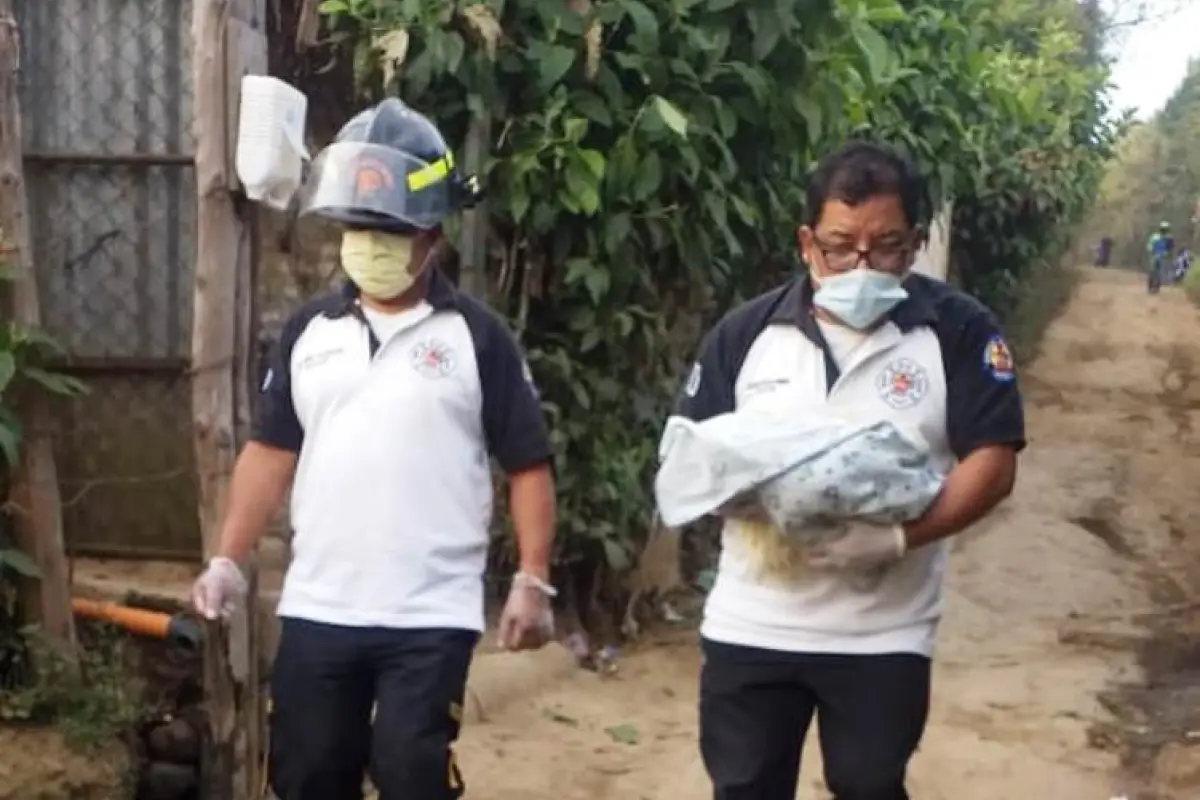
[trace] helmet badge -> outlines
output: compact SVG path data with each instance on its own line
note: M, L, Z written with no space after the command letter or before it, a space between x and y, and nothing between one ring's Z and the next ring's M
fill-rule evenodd
M390 190L394 184L394 180L387 166L371 158L361 158L354 168L354 181L356 195L361 198L370 196L379 192Z

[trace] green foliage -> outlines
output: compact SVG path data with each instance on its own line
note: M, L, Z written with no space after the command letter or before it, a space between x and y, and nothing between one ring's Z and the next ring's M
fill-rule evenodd
M46 355L60 355L61 351L53 340L43 332L24 327L11 320L0 320L0 470L15 466L18 458L21 427L16 412L14 400L17 393L28 387L61 396L75 396L86 390L83 384L73 378L45 369L43 363ZM13 275L0 264L0 289L6 288L1 284L12 280Z
M1197 222L1200 218L1200 59L1193 62L1185 78L1159 114L1147 123L1131 126L1120 142L1117 159L1113 161L1102 183L1099 200L1085 227L1089 245L1106 235L1114 237L1117 264L1144 269L1148 263L1145 242L1162 220L1171 221L1177 245L1196 247L1200 240Z
M8 701L2 699L11 692L18 692L28 685L31 678L29 631L24 625L18 584L15 578L40 578L40 573L36 565L26 554L15 548L0 524L0 719L9 718Z
M1186 274L1181 284L1186 294L1193 303L1200 305L1200 268L1193 267Z
M912 125L909 134L902 129L906 121L918 119L932 98L915 94L901 101L896 137L905 138L927 163L963 165L948 175L941 169L944 190L955 199L952 250L955 274L963 286L1003 313L1014 309L1025 284L1039 264L1054 263L1067 245L1070 231L1089 206L1111 150L1114 133L1103 94L1107 71L1101 63L1087 63L1084 24L1074 3L1015 0L1002 3L952 0L946 3L920 3L913 14L940 18L942 46L931 52L925 43L940 37L918 36L923 45L910 56L916 63L936 58L939 74L948 74L961 59L971 66L963 80L942 82L934 105L945 108L941 129Z
M1043 336L1047 328L1065 307L1079 279L1079 272L1074 269L1065 268L1063 258L1040 259L1024 271L1021 281L1013 285L1009 292L1011 304L1004 312L1006 337L1015 351L1020 353L1022 361L1027 363L1038 354Z
M72 397L86 390L78 381L44 368L45 356L59 352L55 342L42 332L25 327L7 319L0 321L0 719L19 717L21 709L26 709L24 693L35 679L31 669L30 631L24 627L19 588L20 579L40 579L41 575L35 562L15 546L9 530L11 520L7 507L10 471L18 463L21 427L16 410L16 397L29 391ZM7 283L13 280L14 274L0 262L0 296L4 296Z
M1071 0L933 0L781 0L771 3L724 0L554 0L489 0L457 6L438 0L326 0L321 7L339 31L356 35L360 85L367 97L394 91L435 116L453 141L463 141L473 119L492 122L492 152L480 171L490 192L491 238L489 299L513 318L530 356L555 436L565 545L571 553L603 554L618 571L630 562L648 522L658 434L685 364L715 313L797 269L793 231L803 206L805 177L822 154L854 134L903 143L932 177L937 200L956 198L955 246L968 286L1002 302L1033 264L1061 241L1056 232L1076 219L1093 190L1109 142L1101 96L1106 70L1084 56L1087 26Z
M64 653L57 644L33 631L27 635L31 663L37 667L19 684L0 686L0 721L28 721L53 723L62 733L67 744L81 750L93 750L113 741L130 730L144 716L143 685L132 677L123 636L117 628L97 627L89 646L71 654Z

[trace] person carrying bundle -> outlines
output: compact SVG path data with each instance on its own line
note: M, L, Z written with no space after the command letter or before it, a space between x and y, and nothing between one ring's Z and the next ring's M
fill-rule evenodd
M1022 404L1012 354L995 319L978 301L947 285L910 272L930 216L926 185L908 161L882 146L855 141L824 159L813 174L797 243L807 269L789 282L730 311L704 339L663 438L657 496L664 521L677 525L706 512L723 517L722 552L702 623L703 663L700 682L700 748L716 800L794 800L805 733L816 718L828 787L837 800L904 800L906 768L925 728L930 696L930 661L939 620L949 538L985 516L1012 491L1025 438Z

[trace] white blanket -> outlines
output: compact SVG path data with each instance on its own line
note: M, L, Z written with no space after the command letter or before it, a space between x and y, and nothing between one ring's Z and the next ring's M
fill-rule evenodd
M713 417L699 424L683 417L669 418L660 449L660 467L654 487L662 521L671 527L686 524L730 504L754 497L780 532L805 538L853 521L885 526L920 517L936 497L945 478L935 467L928 451L907 439L892 422L882 421L864 425L784 419L755 412L742 411Z

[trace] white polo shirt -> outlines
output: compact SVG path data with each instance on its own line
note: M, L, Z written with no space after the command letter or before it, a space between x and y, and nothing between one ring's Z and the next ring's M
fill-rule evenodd
M351 626L483 629L483 583L493 502L490 456L511 474L547 462L552 454L538 398L519 348L500 318L484 305L456 291L445 277L433 271L426 301L398 315L382 315L359 306L353 287L307 304L286 322L261 391L254 440L299 453L291 505L293 559L284 580L278 615Z
M1024 447L1023 410L1010 354L993 316L975 299L942 283L914 274L904 282L909 295L879 328L863 334L818 323L813 314L811 282L806 276L750 301L726 315L707 336L674 413L697 421L746 408L863 423L889 419L914 441L923 444L947 471L978 447L999 444ZM908 652L930 655L942 607L941 589L946 557L945 541L912 550L871 589L833 573L811 572L782 584L761 579L739 521L725 522L717 578L706 604L701 634L714 641L773 650L854 654Z

